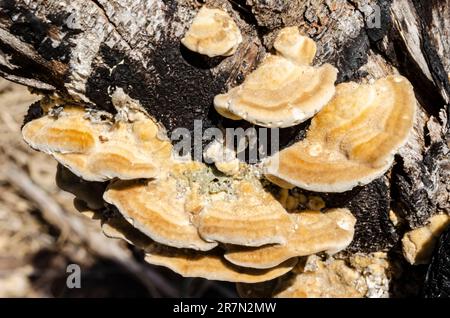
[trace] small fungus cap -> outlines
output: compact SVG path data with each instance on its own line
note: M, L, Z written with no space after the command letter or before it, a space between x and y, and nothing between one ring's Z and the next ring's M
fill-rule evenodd
M211 200L203 209L199 214L198 225L200 235L209 241L217 241L222 243L239 245L244 246L259 246L277 243L281 244L285 243L290 234L294 231L294 222L290 219L289 215L279 202L269 193L255 183L244 181L236 181L234 187L235 191L235 195Z
M204 6L199 11L195 17L189 29L181 41L189 50L211 57L222 56L229 56L234 54L242 40L242 36L238 27L231 17L224 11L217 9L211 9Z
M302 65L310 65L315 57L317 50L317 45L313 40L306 36L301 35L299 29L296 27L286 27L280 31L274 43L274 47L278 54L291 61L297 64Z

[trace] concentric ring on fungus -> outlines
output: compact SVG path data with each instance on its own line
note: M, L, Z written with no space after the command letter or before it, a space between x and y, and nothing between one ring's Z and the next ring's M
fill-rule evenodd
M268 244L285 243L287 238L294 229L294 224L285 210L277 200L270 194L265 192L256 178L253 182L242 180L236 180L229 185L229 189L218 190L216 194L210 194L206 189L212 185L209 180L196 180L196 175L207 176L209 172L206 166L200 163L193 162L174 165L167 177L155 180L139 181L113 181L103 196L106 201L116 206L121 214L132 222L133 226L157 242L168 246L206 251L216 247L218 242L246 246L260 246Z
M275 49L279 51L277 55L268 55L257 69L247 76L243 83L224 94L217 95L214 100L215 108L219 114L233 120L243 119L254 124L266 127L290 127L303 122L315 115L318 111L328 103L335 93L335 83L337 76L337 70L328 63L318 67L308 65L314 57L316 50L314 41L306 37L301 36L297 28L286 28L280 32L275 42Z
M406 143L413 126L415 116L416 102L412 85L402 76L395 75L380 79L371 85L361 85L354 83L345 83L338 85L336 95L331 102L314 117L305 139L285 149L265 161L266 173L272 181L278 184L277 180L282 180L280 186L290 185L317 192L344 192L357 186L367 184L384 174L392 165L395 153Z
M220 250L216 249L205 252L197 251L190 249L179 249L162 245L153 241L136 229L122 217L113 217L103 222L102 230L108 237L123 239L139 248L143 249L146 254L145 260L151 264L166 267L185 277L198 277L213 280L248 283L256 283L271 280L285 274L293 269L297 262L297 258L293 258L271 269L263 270L239 267L228 262L224 259Z
M105 181L117 178L125 180L144 178L152 178L160 176L171 156L172 146L169 141L160 140L157 135L158 128L153 121L141 114L136 122L93 122L87 118L87 114L83 108L67 106L58 116L47 115L29 122L22 128L22 134L25 141L33 148L51 155L59 162L78 176L89 181Z

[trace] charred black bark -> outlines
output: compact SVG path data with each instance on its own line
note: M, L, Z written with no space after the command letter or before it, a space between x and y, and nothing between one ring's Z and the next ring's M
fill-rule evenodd
M436 249L427 273L423 292L423 296L427 298L450 298L450 227L441 237L438 245Z
M366 186L356 188L345 193L339 194L326 194L324 197L327 207L334 208L344 207L349 209L356 218L357 222L355 226L355 236L353 242L346 250L350 252L362 252L369 253L377 251L387 251L395 245L399 238L397 231L389 217L391 198L388 178L383 177L374 181Z

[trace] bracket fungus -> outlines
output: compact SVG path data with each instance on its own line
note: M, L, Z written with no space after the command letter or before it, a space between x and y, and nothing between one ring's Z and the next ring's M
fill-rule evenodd
M290 197L288 190L281 190L278 200L270 191L277 192L261 181L261 164L251 167L239 161L233 151L224 149L222 143L212 145L203 154L217 169L200 162L175 162L172 157L172 146L153 119L147 114L137 100L133 100L119 87L110 97L117 114L102 118L97 111L87 111L79 106L68 105L29 122L22 129L24 139L31 147L51 155L66 168L59 168L60 186L73 193L101 220L105 235L125 240L144 250L146 262L169 268L183 276L244 283L256 283L272 280L289 272L295 267L299 258L320 253L335 254L349 246L354 236L356 219L348 209L333 209L321 212L327 205L319 196ZM411 84L402 76L390 76L369 85L346 83L335 86L338 70L330 65L312 66L317 49L314 41L302 35L296 26L281 29L274 43L275 54L269 54L242 84L214 98L214 107L225 117L268 127L288 127L296 125L314 116L306 138L263 161L263 171L267 179L282 188L298 187L315 192L343 192L370 182L385 173L392 164L394 155L406 141L413 125L416 102ZM181 42L190 50L212 57L233 55L243 38L235 22L224 11L202 7ZM319 280L334 282L343 288L343 295L359 295L367 290L356 290L352 282L361 279L340 260L333 263L318 262L314 273L296 273L295 288L276 295L341 295L339 290L326 290L312 286ZM92 193L86 193L84 183L91 185ZM106 207L111 213L101 212Z
M179 248L188 248L205 251L214 248L218 243L208 242L200 237L196 228L191 222L189 213L185 212L184 205L186 201L176 197L176 183L173 179L166 182L159 182L145 181L145 183L138 181L121 181L113 182L104 195L104 200L116 206L123 216L131 222L133 226L154 240L162 244Z
M291 232L294 232L294 222L292 222L288 214L279 202L270 194L264 191L264 189L255 182L243 181L234 181L235 196L227 197L212 198L211 203L206 205L199 215L198 222L199 233L204 238L210 241L217 241L222 243L233 244L244 246L259 246L276 243L281 244L285 243Z
M257 125L268 127L290 127L303 122L312 117L330 101L335 92L335 82L337 78L337 69L329 64L325 64L319 67L310 66L308 62L312 61L316 50L313 41L302 36L291 27L281 31L275 42L278 55L269 54L257 69L247 76L243 83L224 94L217 95L214 100L214 106L218 113L232 120L243 119Z
M195 171L201 169L202 165L198 163L193 162L190 164L182 165L184 169L179 170L178 174L176 167L172 167L172 173L163 179L139 181L125 181L119 180L111 183L104 195L104 200L116 206L121 214L127 219L139 230L155 241L159 243L178 248L188 248L205 251L216 247L217 243L204 241L199 235L197 229L192 222L192 216L190 212L186 211L187 199L191 192L187 184L182 184L183 178L182 174L188 170Z
M336 253L346 248L352 241L354 234L354 227L356 220L348 209L335 209L324 213L313 211L305 211L291 215L295 221L295 230L288 239L287 243L279 245L269 245L258 248L253 248L233 247L225 254L225 258L232 263L241 266L264 269L274 267L288 259L300 256L305 256L321 252L326 252L331 254Z
M124 239L145 250L147 263L167 267L184 276L245 283L256 283L274 279L290 271L297 262L297 256L311 254L323 251L335 252L344 248L349 244L353 236L354 219L347 210L336 210L323 215L318 212L288 213L279 201L263 187L259 176L254 174L252 169L241 169L230 176L221 174L205 164L193 161L179 163L171 159L171 143L158 137L158 128L152 120L138 111L130 115L124 106L113 119L101 120L79 107L67 106L55 116L53 112L29 122L23 127L23 137L34 148L53 155L65 168L60 167L59 176L61 186L74 193L91 207L97 209L96 216L103 220L102 228L106 236ZM97 196L103 192L103 200L116 207L119 213L108 217L100 214L104 204L102 200L93 201L89 194L82 191L84 182L95 187ZM97 183L91 181L109 181L105 191L106 183ZM72 175L69 170L79 177Z
M238 27L231 17L225 12L221 10L208 8L203 6L196 15L189 29L181 41L184 46L185 46L190 50L210 57L225 56L233 55L242 41L242 36Z
M145 260L151 264L163 266L169 268L185 277L200 277L213 280L248 283L254 283L266 281L276 278L285 274L291 270L297 262L296 258L290 259L275 267L268 269L255 269L236 266L227 262L220 254L216 254L194 253L190 251L176 249L172 249L162 246L155 246L146 253Z
M355 83L346 83L338 85L336 95L330 103L314 117L305 139L283 150L272 157L267 158L265 165L266 173L275 184L279 179L283 180L280 186L288 184L312 191L321 192L344 192L357 186L367 184L384 174L392 165L395 153L406 143L413 126L415 116L416 102L412 86L406 78L396 75L381 79L370 85L359 85Z
M264 191L257 181L236 180L222 189L214 189L214 193L210 193L209 187L213 186L212 178L196 179L194 174L207 176L208 170L205 166L199 163L192 162L172 166L171 171L166 178L142 181L113 181L103 196L106 201L116 206L124 217L131 220L134 226L159 243L170 246L181 248L188 248L205 251L217 247L217 242L247 246L258 246L277 243L285 243L287 238L294 228L294 224L285 210L277 200L270 194Z
M34 120L24 125L22 132L25 141L33 148L46 153L85 153L92 150L96 144L94 127L88 124L88 120L84 116L84 110L76 107L65 107L64 113L60 113L57 118L49 115Z
M343 249L350 243L353 237L355 219L347 209L332 210L325 214L312 211L295 214L288 214L279 202L257 184L245 179L238 179L226 190L204 191L211 187L208 169L200 163L191 162L173 165L169 178L143 181L113 181L103 196L106 201L116 206L123 216L129 222L130 231L139 231L148 237L148 243L140 243L146 254L146 261L155 265L165 266L186 277L201 277L209 279L252 283L266 281L282 275L290 271L297 261L297 256L308 255L324 251L334 253ZM224 256L218 242L230 249L230 243L235 245Z
M158 176L164 168L166 161L170 158L172 148L170 142L160 139L157 135L157 126L153 121L142 114L139 119L134 122L118 122L103 121L97 122L91 121L83 108L77 107L67 107L57 116L47 115L29 122L23 127L22 134L26 142L33 148L49 154L79 177L89 181L104 181L116 178L125 179L152 178Z
M271 280L285 274L293 269L297 262L296 258L291 259L271 269L263 270L239 267L227 262L223 257L220 249L217 248L207 252L197 251L190 249L180 249L166 246L154 242L135 228L122 217L113 217L103 222L102 228L105 234L109 237L122 239L144 250L146 254L145 259L148 263L169 268L175 272L185 277L199 277L207 279L223 281L249 283L256 283Z

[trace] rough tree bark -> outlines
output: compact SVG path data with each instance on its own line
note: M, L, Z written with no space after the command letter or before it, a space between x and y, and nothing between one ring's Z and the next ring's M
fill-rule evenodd
M367 252L391 249L396 244L404 230L422 226L431 215L450 212L449 108L450 96L450 0L256 0L57 0L0 0L0 76L31 87L44 94L56 94L65 100L75 101L112 112L111 93L119 86L131 97L137 100L171 132L179 126L193 129L194 120L203 119L203 129L214 126L247 125L241 122L230 122L217 115L212 107L213 97L242 81L256 65L265 52L271 51L275 34L281 27L295 25L318 42L319 51L315 63L329 62L339 69L339 81L368 81L397 71L408 78L414 86L420 104L413 135L397 157L395 166L382 178L364 187L342 194L326 194L328 206L349 206L358 218L356 238L348 250ZM179 44L197 9L204 4L225 9L235 18L244 36L244 43L232 57L211 59L192 53ZM307 124L281 130L282 148L303 136ZM406 220L406 229L395 229L389 219L390 209Z

